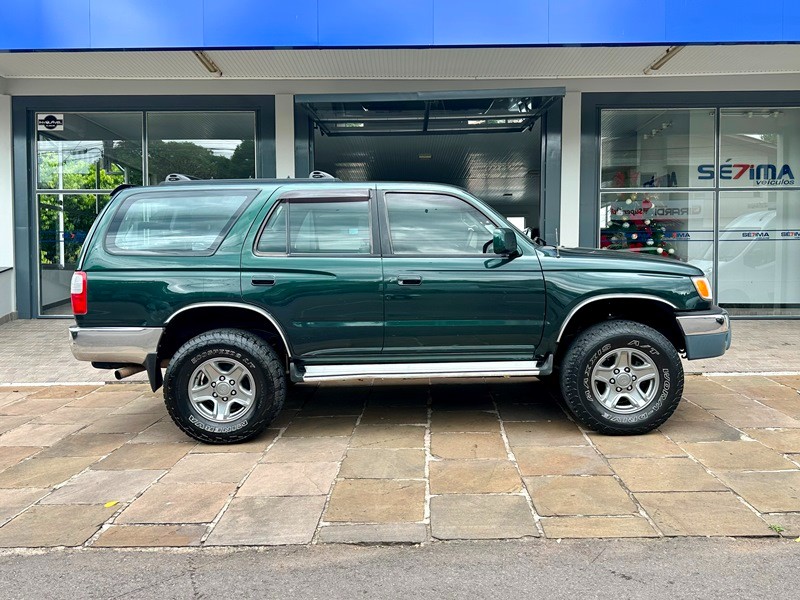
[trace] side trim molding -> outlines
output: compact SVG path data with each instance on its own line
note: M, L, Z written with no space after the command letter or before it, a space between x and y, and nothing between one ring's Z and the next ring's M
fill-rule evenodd
M573 307L562 324L556 341L560 342L564 332L571 320L580 309L594 302L612 299L641 299L657 301L662 303L676 310L678 307L672 303L659 297L645 294L603 294L601 295L593 296L582 301Z
M454 378L471 377L501 377L546 376L552 372L553 359L551 355L540 361L510 361L464 362L408 363L330 365L309 365L303 370L292 363L292 380L307 382L379 378L384 379Z
M258 314L265 318L275 327L279 334L286 350L288 357L291 358L292 354L290 345L283 329L275 318L271 314L264 310L251 304L232 302L202 302L186 306L176 311L165 320L165 327L178 315L187 311L199 308L239 308L249 310Z

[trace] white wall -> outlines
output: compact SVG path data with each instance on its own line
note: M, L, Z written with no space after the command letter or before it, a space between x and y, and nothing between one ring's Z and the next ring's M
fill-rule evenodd
M13 191L11 117L11 97L7 95L0 95L0 269L14 266L14 233L13 210ZM0 322L16 310L14 284L14 273L12 269L0 274Z
M294 137L295 133L294 124L294 94L280 94L275 96L275 138L276 160L276 178L295 178L295 146Z
M564 246L572 247L579 245L580 197L580 144L581 122L581 93L577 91L568 91L565 96L563 102L561 195L559 237L559 243Z

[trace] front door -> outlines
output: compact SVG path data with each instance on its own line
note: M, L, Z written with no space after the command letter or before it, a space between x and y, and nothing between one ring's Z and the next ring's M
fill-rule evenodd
M379 355L383 342L383 313L382 270L375 221L376 210L373 190L366 187L343 188L340 183L333 189L321 185L281 188L265 206L257 222L260 226L255 234L251 233L242 256L242 295L244 301L261 307L273 316L284 329L294 356L305 361L348 362Z
M385 358L425 360L503 360L532 358L542 333L545 295L543 278L538 258L530 245L521 246L523 255L512 258L492 254L491 242L497 223L464 197L439 193L387 189L383 192L380 212L383 220L384 280L386 323L384 350Z

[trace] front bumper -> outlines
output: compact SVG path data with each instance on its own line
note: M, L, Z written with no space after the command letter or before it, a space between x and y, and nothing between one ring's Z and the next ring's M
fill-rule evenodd
M731 333L730 320L727 312L723 309L717 307L707 311L695 312L677 317L677 321L684 335L687 359L692 360L722 356L731 344Z
M164 328L137 327L83 328L75 326L69 328L70 349L77 360L101 363L128 364L145 365L148 355L156 353L159 342Z

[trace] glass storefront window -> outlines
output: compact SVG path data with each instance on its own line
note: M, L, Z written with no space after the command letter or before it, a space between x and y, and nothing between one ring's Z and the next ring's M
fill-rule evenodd
M147 116L149 185L154 185L165 180L166 176L172 173L178 173L202 179L255 178L255 115L251 112L149 112Z
M698 108L694 109L617 109L603 110L601 114L601 187L606 189L670 187L691 188L705 188L714 186L714 143L715 109Z

